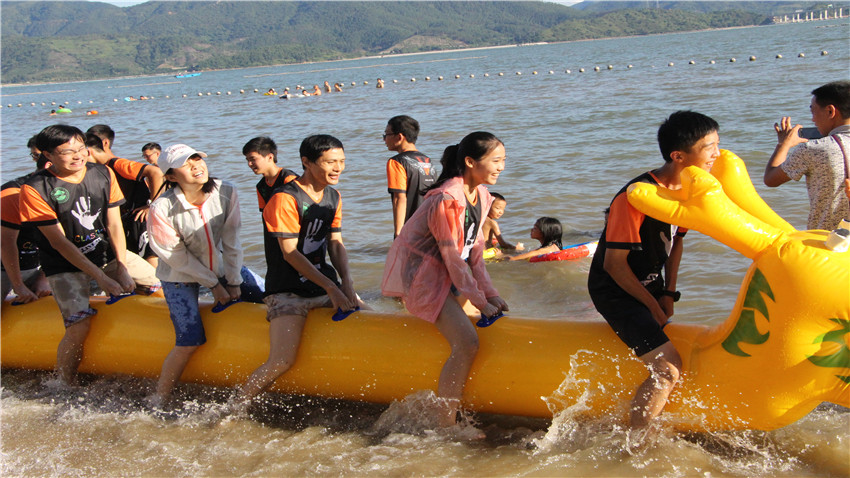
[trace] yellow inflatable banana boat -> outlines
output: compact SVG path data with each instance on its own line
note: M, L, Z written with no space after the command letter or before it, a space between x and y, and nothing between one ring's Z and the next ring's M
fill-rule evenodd
M693 167L684 172L684 188L674 193L638 183L629 191L629 200L644 213L706 233L753 259L729 319L715 327L674 323L665 328L684 360L683 376L664 413L681 430L754 429L769 430L793 423L824 400L850 407L850 252L836 253L825 248L826 231L797 231L776 215L758 198L740 159L725 151L710 174ZM636 386L645 378L647 372L603 321L547 320L507 316L480 330L480 350L465 389L464 405L476 411L544 417L577 403L587 415L622 414ZM310 312L294 367L274 384L275 391L384 403L400 399L417 390L436 389L439 373L450 349L434 326L413 317L358 311L339 323L332 320L330 309ZM175 339L164 299L132 296L111 305L94 301L99 313L93 320L80 371L98 374L119 373L155 378ZM264 305L240 303L214 315L208 305L202 309L208 341L193 357L181 380L228 387L243 381L268 355L268 339ZM4 367L52 369L63 330L55 302L48 298L23 306L2 305L0 364Z

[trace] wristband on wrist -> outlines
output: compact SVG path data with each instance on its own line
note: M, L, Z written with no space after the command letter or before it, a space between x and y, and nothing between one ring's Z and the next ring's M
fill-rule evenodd
M681 296L681 292L677 291L673 291L665 290L662 293L663 296L667 296L673 298L674 303L675 302L679 301Z

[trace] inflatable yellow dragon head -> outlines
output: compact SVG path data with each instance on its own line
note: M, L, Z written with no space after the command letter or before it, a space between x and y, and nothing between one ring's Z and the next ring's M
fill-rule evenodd
M729 151L723 151L710 173L691 166L682 173L682 190L673 191L647 184L635 183L628 192L629 202L640 211L655 218L707 234L753 260L745 278L729 319L705 333L690 350L680 352L691 370L682 383L682 393L698 388L711 388L708 403L680 403L673 407L682 413L699 415L699 408L727 409L737 428L774 429L796 421L824 401L850 406L850 252L834 252L825 247L826 231L797 231L772 211L756 193L741 159ZM720 418L716 425L730 426Z

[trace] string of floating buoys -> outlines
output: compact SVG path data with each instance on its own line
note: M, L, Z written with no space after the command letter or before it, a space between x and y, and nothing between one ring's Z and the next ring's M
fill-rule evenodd
M202 97L219 96L230 96L234 93L231 91L208 91L204 92L200 91L193 95L184 93L179 97L186 98L190 96ZM591 68L595 72L600 72L604 70L612 71L617 68L612 64L608 64L603 67L598 65ZM285 98L290 96L288 87L286 87L280 97L276 92L270 93L263 93L263 95ZM29 102L28 105L33 107L42 106L47 106L47 102ZM64 110L71 111L64 105L70 105L74 102L68 101L58 103ZM25 103L18 103L15 105L10 103L6 105L9 109L14 106L23 107ZM758 58L754 55L750 55L747 59L751 62L756 62ZM829 55L828 50L820 50L820 56L824 57ZM142 98L125 97L123 100L131 102ZM570 75L573 73L573 69L568 68L563 70L565 74ZM469 73L467 78L475 79L479 76L475 73ZM459 73L452 74L455 79L459 80L464 76ZM728 63L737 63L737 57L732 57L728 59ZM416 83L419 79L415 77L409 77L409 83ZM584 73L588 70L583 67L579 67L576 71L579 73ZM294 91L302 91L305 89L302 85L298 84ZM797 58L806 58L805 52L798 52ZM514 76L523 76L523 71L518 70L514 72ZM693 60L688 60L687 65L697 65L697 61ZM500 77L504 77L506 72L498 72L493 75ZM778 60L785 58L782 54L776 54L774 58ZM634 64L627 64L624 69L629 70L634 68ZM488 72L479 75L485 78L490 78L491 74ZM362 86L370 86L370 81L362 80ZM435 78L439 81L443 81L447 77L440 75ZM667 67L676 67L675 62L667 62ZM548 75L557 75L556 70L548 70ZM539 75L538 70L530 70L532 76ZM432 81L432 76L424 76L424 81ZM355 87L359 84L357 81L351 81L350 86ZM89 110L86 114L98 114L97 110ZM713 65L717 64L717 60L711 59L708 64ZM391 81L394 85L399 83L399 79L392 79ZM239 94L246 94L246 89L240 89ZM260 89L254 88L252 93L260 93ZM123 98L114 98L113 102L118 102ZM53 101L49 105L56 106L57 102ZM172 96L165 95L164 99L170 99ZM84 101L76 101L76 104L81 105ZM88 104L93 104L94 100L88 100ZM146 100L156 99L154 97L147 97ZM346 84L341 82L337 85L342 86ZM379 81L381 88L385 84ZM27 94L37 94L35 93L24 93Z

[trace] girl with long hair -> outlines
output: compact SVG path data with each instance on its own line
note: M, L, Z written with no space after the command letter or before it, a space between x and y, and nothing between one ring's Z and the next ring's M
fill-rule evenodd
M539 241L541 246L539 248L517 255L508 257L507 260L513 261L529 259L536 256L558 251L562 249L562 226L558 219L550 217L539 217L531 229L530 237Z
M459 144L447 147L441 160L443 170L437 181L427 192L423 203L406 223L390 249L385 267L382 285L384 295L402 297L408 310L420 318L434 324L450 344L451 352L443 367L438 381L437 394L443 401L444 406L438 418L441 426L453 426L460 408L464 387L478 349L478 334L459 302L464 299L469 300L483 315L491 317L509 309L492 284L482 256L486 244L480 226L486 217L493 200L485 185L494 185L505 166L505 149L503 143L491 133L475 132L467 135Z

